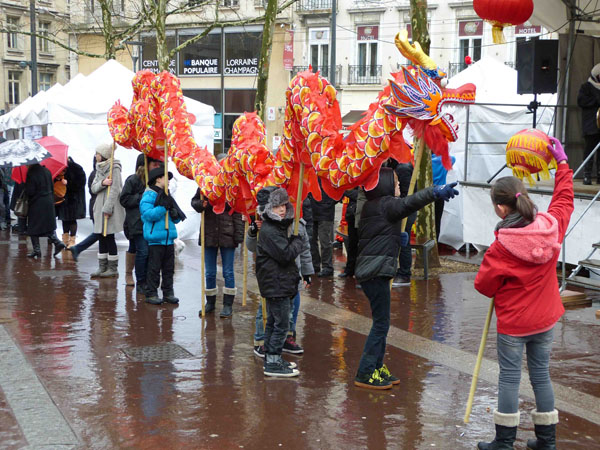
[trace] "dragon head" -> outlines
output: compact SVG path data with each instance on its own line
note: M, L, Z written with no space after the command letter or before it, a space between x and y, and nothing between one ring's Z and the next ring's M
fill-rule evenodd
M400 52L416 66L410 70L404 67L401 73L395 74L394 80L390 80L391 95L387 104L383 105L388 113L398 117L407 119L414 128L419 124L423 130L431 129L422 125L436 126L447 142L455 142L458 138L458 127L452 114L457 105L465 105L475 103L475 84L466 84L457 89L445 89L446 73L440 69L432 59L423 51L418 42L409 43L406 29L396 35L395 43Z

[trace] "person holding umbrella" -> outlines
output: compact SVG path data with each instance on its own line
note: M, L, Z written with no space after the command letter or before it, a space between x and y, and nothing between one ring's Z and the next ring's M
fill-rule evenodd
M28 168L25 184L25 190L28 200L27 225L26 234L29 235L32 245L32 251L27 256L32 258L41 257L41 253L39 241L39 237L48 237L49 241L54 244L54 256L56 256L66 247L57 237L55 232L56 228L56 217L54 205L54 194L53 190L54 186L51 174L49 170L39 164L33 164Z

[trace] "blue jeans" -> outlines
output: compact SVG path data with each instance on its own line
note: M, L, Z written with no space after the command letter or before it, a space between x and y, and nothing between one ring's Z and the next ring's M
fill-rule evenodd
M205 247L205 263L206 285L206 289L215 289L217 286L216 282L217 272L217 254L220 249L223 272L223 276L225 281L225 287L230 288L235 288L234 263L235 248L215 247Z
M553 338L553 329L541 333L522 337L518 337L497 333L497 348L500 371L499 377L498 409L499 413L512 414L518 412L519 396L519 390L523 350L526 346L527 364L531 383L535 396L537 412L550 412L554 410L554 395L549 373L549 362Z
M130 253L135 253L135 273L137 282L144 282L146 279L148 260L148 244L142 235L133 235L129 241L130 245L128 251Z
M390 278L378 277L361 282L362 289L369 300L372 312L372 327L366 341L359 365L358 376L370 375L377 369L382 368L385 352L387 335L390 325Z
M284 344L289 330L289 326L291 313L291 305L293 298L284 297L286 298L266 298L267 318L264 343L265 347L265 353L268 355L281 355Z
M93 234L88 235L84 240L74 246L78 249L78 253L80 253L87 249L99 240L101 236L101 234L91 233Z
M255 321L254 346L264 345L264 331L263 324L262 303L260 303L257 309ZM290 322L289 329L293 334L296 330L296 323L300 305L300 292L298 292L295 297L292 298L292 305L290 316Z

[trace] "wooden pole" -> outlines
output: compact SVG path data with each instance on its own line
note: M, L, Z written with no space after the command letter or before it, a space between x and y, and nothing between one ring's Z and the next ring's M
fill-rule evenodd
M421 159L424 152L424 139L416 139L415 153L414 155L415 163L411 177L409 188L407 195L408 197L414 193L416 183L418 176ZM405 229L407 221L407 217L402 219L401 226L401 230L406 231ZM390 281L390 291L392 288L392 284L394 279L392 278ZM408 230L409 236L409 243L410 241L410 230Z
M167 196L168 194L168 146L165 142L164 155L164 177L165 181L164 186L164 191ZM169 228L168 213L169 215L168 210L165 215L165 229L168 230Z
M203 319L205 316L205 211L203 210L201 214L201 227L200 231L201 247L201 315ZM201 202L203 202L204 198L202 194L200 197Z
M300 168L300 174L298 180L298 187L296 200L295 217L294 230L293 234L297 236L299 233L299 222L301 214L302 202L302 193L303 187L304 173L305 167L303 163L301 163Z
M146 154L144 154L144 163L145 177L145 181L146 189L148 186L148 179L149 175L148 170L148 159Z
M113 140L110 163L110 168L109 179L111 179L112 181L114 162L114 156L116 144ZM103 232L103 237L106 237L107 235L108 220L108 216L104 213ZM110 195L111 188L110 184L107 188L107 193L106 200Z
M247 289L248 267L248 249L245 240L248 232L249 226L248 220L245 221L244 236L244 240L242 243L243 272L243 283L242 290L243 288L242 299L242 306L246 306L247 296Z
M492 298L489 306L482 336L476 361L469 395L466 408L464 419L465 424L469 422L473 402L479 373L484 351L487 337L494 307L494 299Z
M267 312L266 303L266 299L263 297L261 297L261 303L263 322L263 335L265 331L266 330Z

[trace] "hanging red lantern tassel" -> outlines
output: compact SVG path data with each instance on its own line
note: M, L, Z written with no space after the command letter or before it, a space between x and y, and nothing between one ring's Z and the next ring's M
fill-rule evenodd
M529 19L533 12L534 7L533 0L474 0L473 5L475 11L479 17L491 23L493 27L492 32L493 40L495 44L505 43L503 32L503 27L514 25L520 25Z

